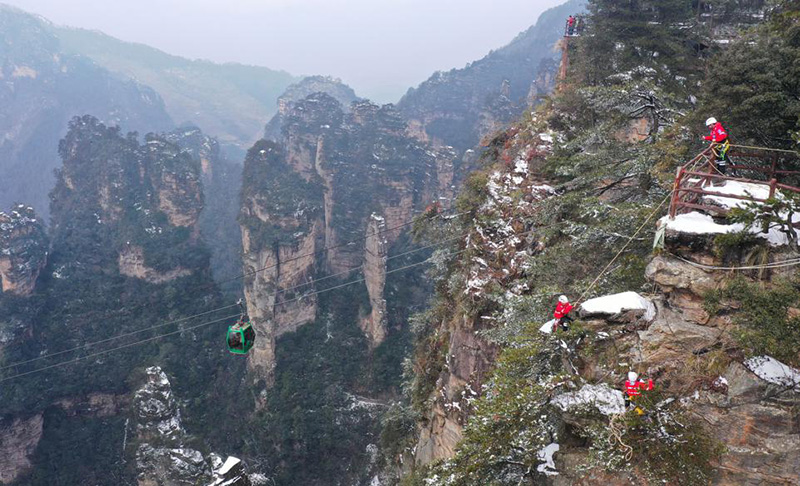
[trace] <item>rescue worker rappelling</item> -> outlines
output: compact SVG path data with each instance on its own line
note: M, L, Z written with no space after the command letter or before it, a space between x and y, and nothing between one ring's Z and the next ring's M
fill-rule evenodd
M568 324L572 322L572 318L568 316L569 312L573 309L573 305L569 301L566 295L561 295L558 300L553 316L554 318L552 327L552 331L555 332L559 327L565 331L569 329Z
M730 145L728 134L722 124L713 117L706 119L706 125L710 130L710 134L704 137L705 140L712 142L712 150L715 156L716 168L722 175L726 174L729 162L728 156L728 152Z
M628 378L625 383L625 402L626 408L630 407L632 404L635 406L634 410L638 415L642 415L645 413L643 409L634 403L637 400L641 397L643 391L648 391L653 390L653 379L648 379L647 382L641 380L636 372L630 371L628 374Z

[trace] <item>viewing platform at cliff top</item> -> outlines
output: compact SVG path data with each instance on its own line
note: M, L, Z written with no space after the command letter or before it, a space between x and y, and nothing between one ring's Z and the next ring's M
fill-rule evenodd
M800 170L792 170L800 166L800 158L796 152L762 148L734 146L730 145L728 173L723 174L718 170L713 149L709 147L677 170L670 202L669 213L658 222L659 229L692 234L716 234L737 232L745 229L744 223L728 221L727 217L733 208L752 209L762 203L767 210L767 204L772 203L776 218L790 220L795 228L800 228L800 214L794 214L793 208L800 205ZM773 245L783 245L789 242L788 235L778 227L762 228L752 228L753 234L765 238Z

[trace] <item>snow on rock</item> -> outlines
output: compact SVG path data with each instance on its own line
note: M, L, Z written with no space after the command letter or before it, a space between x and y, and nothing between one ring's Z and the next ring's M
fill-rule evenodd
M673 220L666 216L659 221L659 226L666 225L667 229L689 234L719 234L737 232L744 230L744 225L739 223L729 224L716 223L710 215L693 211L688 213L677 215ZM707 190L721 195L704 195L703 200L727 209L744 208L750 201L725 197L724 195L747 196L763 200L769 199L769 186L764 184L751 183L739 181L726 181L723 185L706 187ZM774 246L784 245L788 243L787 236L776 228L772 228L767 234L763 233L757 228L752 228L751 232L755 235L766 239ZM778 190L774 197L780 199L784 196ZM800 222L800 214L793 219Z
M224 463L218 472L219 474L224 475L229 473L233 468L241 463L241 460L233 456L229 456Z
M659 221L661 225L666 224L667 229L684 233L699 234L714 234L735 232L743 230L743 225L737 224L725 225L716 223L710 215L695 211L677 215L673 220L666 216Z
M586 384L578 392L568 392L557 396L553 398L552 403L561 410L565 412L577 408L589 406L597 408L603 415L608 415L624 413L625 409L624 398L622 392L611 388L606 384L593 385L591 384Z
M590 299L585 302L580 306L583 311L588 314L604 314L613 315L628 310L634 310L641 309L645 311L643 318L649 321L655 317L656 310L652 302L633 291L630 291L621 293Z
M659 220L659 226L666 225L667 229L683 233L698 234L717 234L737 232L744 230L744 225L740 223L736 223L727 225L716 223L711 216L700 212L693 211L688 213L677 215L673 220L666 216ZM756 236L767 239L772 246L780 246L788 244L788 239L784 233L780 232L777 228L771 228L767 234L762 233L759 228L751 228L751 233ZM799 214L797 220L800 220Z
M773 358L765 355L751 358L745 361L744 365L760 378L770 383L786 387L792 387L800 391L800 371L788 366Z
M766 200L769 196L769 186L764 184L759 184L736 181L727 181L722 185L705 187L705 190L722 194L727 194L739 196L746 196ZM707 201L711 201L720 206L727 208L744 207L749 201L718 196L705 195L703 199ZM780 193L776 193L776 197L781 197Z
M553 458L555 452L559 451L560 447L559 443L551 443L539 451L538 450L537 456L540 461L544 461L543 463L537 466L537 471L543 473L548 476L558 475Z

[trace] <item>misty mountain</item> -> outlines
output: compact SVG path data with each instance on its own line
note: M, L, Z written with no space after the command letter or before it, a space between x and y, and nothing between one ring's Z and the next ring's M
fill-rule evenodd
M564 4L544 12L533 26L521 33L509 44L462 68L434 74L419 86L408 91L398 103L399 111L421 130L423 137L446 145L450 145L462 151L475 146L482 137L497 130L521 114L534 98L548 93L552 88L559 53L555 48L556 43L563 35L566 17L585 10L585 0L571 0Z
M66 53L47 21L17 9L0 5L0 136L0 207L7 207L17 200L33 206L42 214L48 211L48 193L54 183L53 171L60 163L57 151L59 139L66 133L67 122L76 114L91 114L109 124L118 125L127 130L151 131L169 129L173 122L165 110L163 101L155 91L134 81L111 73L85 58Z
M264 139L278 141L281 137L282 126L288 113L294 104L312 94L322 92L327 94L339 102L344 110L348 111L352 102L359 100L354 90L339 79L325 76L309 76L289 86L279 98L277 103L278 113L269 121L264 130Z
M191 60L171 55L146 45L125 42L97 31L50 26L50 30L59 40L65 52L83 55L110 71L138 81L154 88L164 100L166 110L177 123L191 122L224 144L234 144L246 149L261 137L261 126L277 112L276 100L297 78L285 72L262 67L232 63L220 64L202 60Z

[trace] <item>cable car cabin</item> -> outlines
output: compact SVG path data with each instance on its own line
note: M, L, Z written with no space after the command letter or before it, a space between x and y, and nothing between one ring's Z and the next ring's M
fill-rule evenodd
M255 332L249 320L245 319L241 319L227 329L227 344L229 352L236 354L247 354L249 350L253 347L255 339Z

